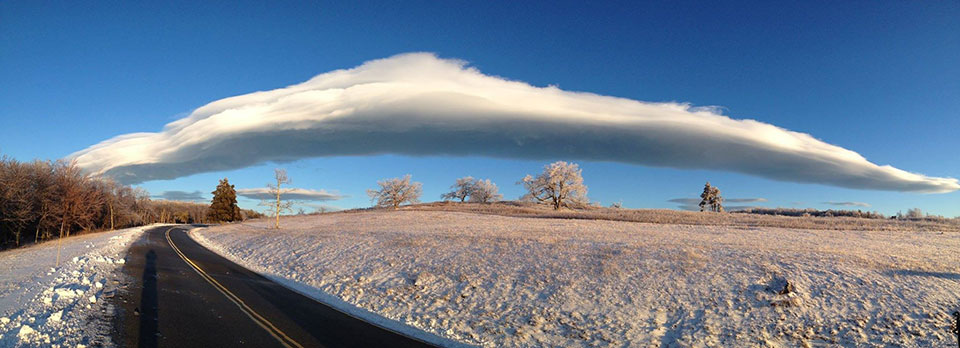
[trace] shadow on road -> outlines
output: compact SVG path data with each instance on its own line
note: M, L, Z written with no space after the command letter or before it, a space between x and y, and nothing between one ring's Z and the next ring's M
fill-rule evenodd
M158 303L157 298L158 292L156 258L156 254L153 250L149 250L145 257L146 261L142 281L143 285L139 309L140 313L139 340L138 347L157 347L158 314L157 313Z

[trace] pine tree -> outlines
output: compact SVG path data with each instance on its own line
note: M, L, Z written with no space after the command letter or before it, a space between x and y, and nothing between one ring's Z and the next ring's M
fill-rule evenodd
M699 205L702 213L706 208L710 203L713 189L709 182L707 182L704 187L703 193L700 196L702 199Z
M699 205L701 209L701 212L706 211L707 207L709 207L710 211L717 212L723 212L722 204L723 200L717 187L711 186L709 182L707 182L704 187L703 193L700 196L702 199Z
M237 203L236 194L234 185L229 184L228 179L224 177L219 183L215 191L211 192L214 196L208 213L209 219L213 221L227 222L243 220Z

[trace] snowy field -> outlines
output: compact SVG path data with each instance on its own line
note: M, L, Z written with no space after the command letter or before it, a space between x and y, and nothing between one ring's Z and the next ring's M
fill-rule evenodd
M142 234L144 227L90 234L63 239L60 267L56 267L57 242L53 241L29 247L0 252L0 347L30 347L41 346L62 347L113 346L109 336L111 330L109 301L104 300L115 292L119 268L123 265L127 247Z
M191 233L204 245L251 269L287 281L309 295L342 301L376 314L459 342L488 346L646 346L650 347L773 346L868 346L943 347L957 344L950 331L952 311L960 309L960 233L931 231L851 231L652 224L632 222L499 216L437 211L369 211L286 218L281 231L271 230L269 220L213 227Z

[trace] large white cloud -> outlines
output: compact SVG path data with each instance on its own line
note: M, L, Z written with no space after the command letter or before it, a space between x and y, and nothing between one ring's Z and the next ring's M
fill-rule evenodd
M209 103L156 133L136 133L117 136L71 155L82 168L130 183L173 178L203 172L234 169L270 161L281 162L309 157L380 154L482 156L548 160L569 159L619 162L662 167L728 170L784 181L819 183L851 188L923 192L948 192L960 189L957 179L931 177L869 162L858 153L820 141L807 134L795 132L753 120L737 120L718 114L715 110L676 103L653 103L531 85L483 74L459 60L440 59L429 53L412 53L368 62L354 69L331 71L294 86L232 97Z

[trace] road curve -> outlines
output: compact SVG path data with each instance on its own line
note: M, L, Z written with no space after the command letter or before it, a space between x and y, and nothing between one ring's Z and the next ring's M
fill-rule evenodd
M148 229L142 238L131 246L123 271L129 280L113 300L116 311L115 343L128 347L235 347L239 346L262 347L429 347L425 343L376 326L343 313L250 271L208 250L191 239L186 232L190 226L166 226Z

